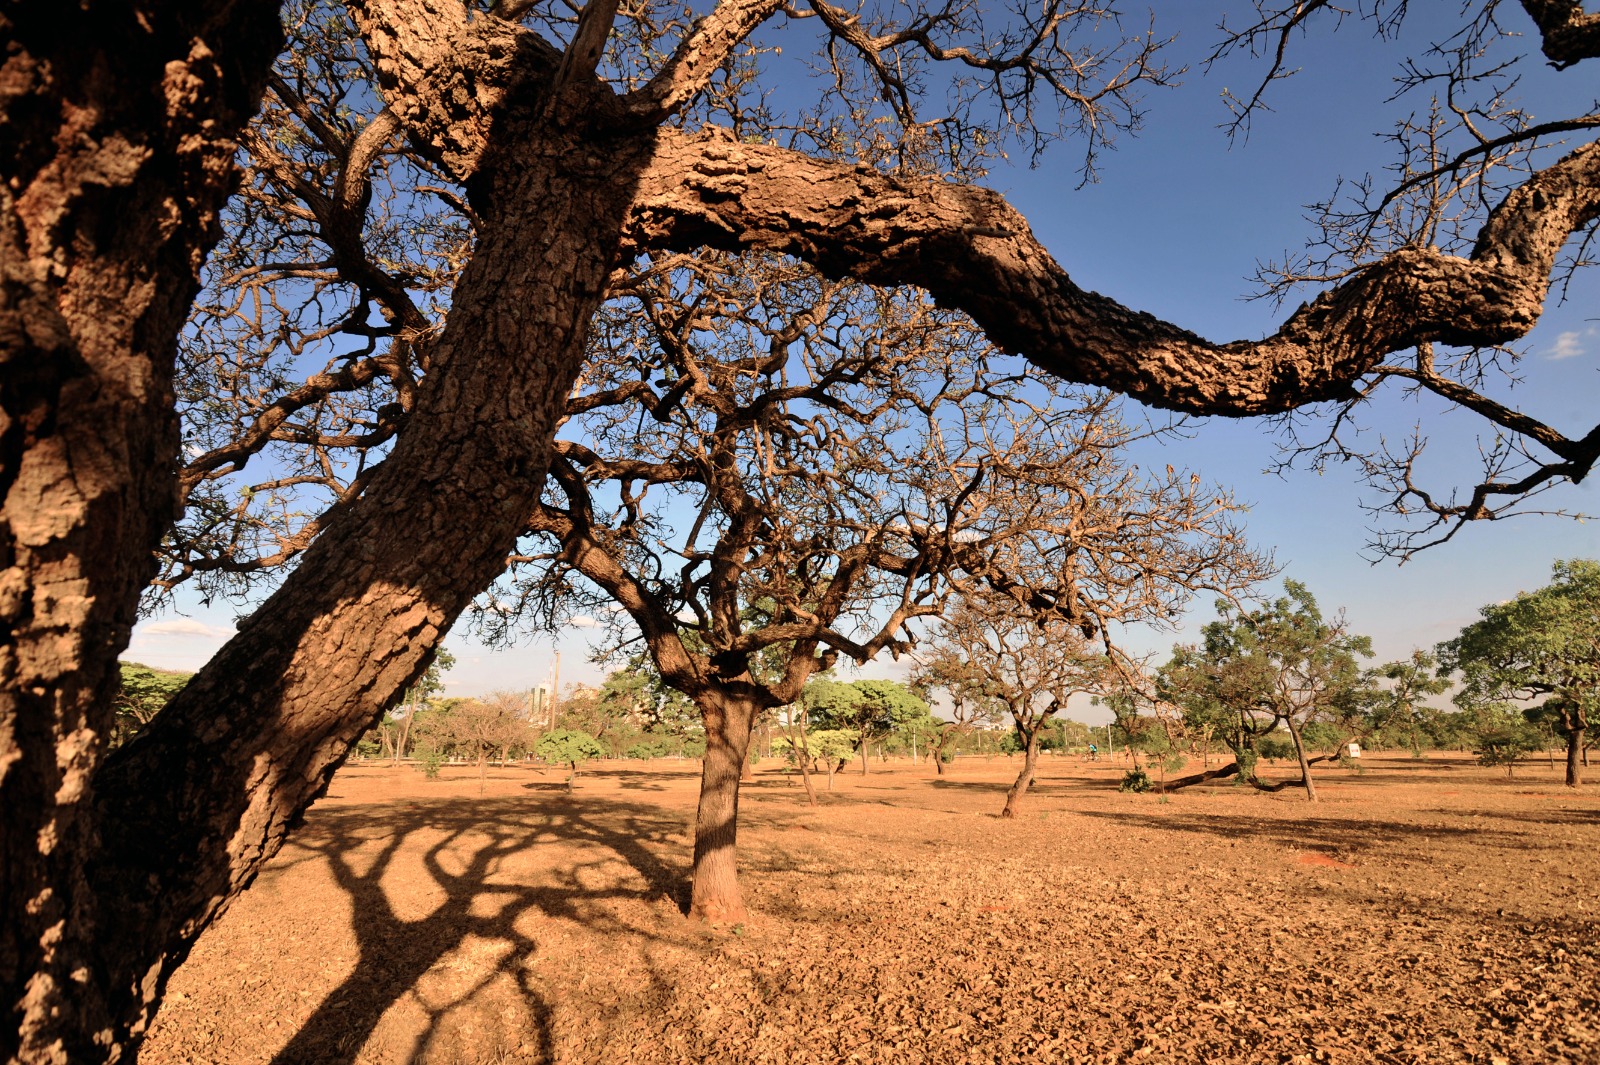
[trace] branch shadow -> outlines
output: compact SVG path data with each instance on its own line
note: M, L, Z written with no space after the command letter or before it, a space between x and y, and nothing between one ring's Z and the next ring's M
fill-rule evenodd
M1267 842L1301 850L1315 850L1331 855L1356 855L1375 847L1391 855L1404 855L1408 849L1435 837L1456 837L1513 850L1536 851L1556 849L1533 833L1480 827L1313 817L1261 819L1235 815L1167 813L1156 814L1116 811L1078 811L1079 816L1109 820L1134 828L1188 832L1233 841Z
M537 1060L551 1060L550 1008L526 962L540 950L537 940L518 929L519 918L535 913L654 938L649 929L623 924L603 904L609 900L670 898L682 909L687 900L686 868L659 858L654 849L679 850L671 838L683 829L680 819L659 808L586 796L581 806L568 799L529 796L512 798L430 800L323 810L292 844L303 853L296 861L323 861L349 897L358 958L352 971L323 1001L272 1061L272 1065L352 1065L385 1014L451 951L474 936L506 944L499 963L450 1001L424 1005L427 1026L404 1061L426 1052L449 1012L464 1006L501 975L511 975L527 1005ZM428 915L408 921L397 914L383 882L410 840L420 832L435 837L422 854L422 866L443 898ZM595 856L555 870L554 884L516 884L503 875L508 859L540 846L575 844L590 846ZM587 871L620 857L639 877L634 885L610 875L593 879L618 886L598 890L584 886Z

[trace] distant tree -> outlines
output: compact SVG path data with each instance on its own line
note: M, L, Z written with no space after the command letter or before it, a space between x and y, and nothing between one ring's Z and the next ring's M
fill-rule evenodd
M147 724L186 683L193 674L154 668L140 663L124 662L120 665L120 679L115 701L115 722L109 743L114 747L125 743Z
M1514 767L1523 757L1540 747L1539 732L1516 707L1506 703L1479 703L1465 714L1471 722L1468 734L1479 764L1488 767L1505 767L1508 777L1514 776Z
M1409 658L1385 663L1374 671L1375 676L1390 682L1390 686L1374 699L1379 728L1397 732L1405 736L1414 756L1420 756L1423 737L1436 731L1442 711L1427 702L1425 697L1445 693L1451 687L1448 678L1438 673L1438 657L1427 651L1415 648Z
M1343 615L1326 619L1306 585L1287 579L1284 596L1259 609L1248 611L1228 599L1217 602L1220 619L1204 626L1201 646L1176 648L1173 660L1164 667L1163 693L1181 705L1187 703L1206 716L1220 712L1230 718L1237 751L1253 750L1255 740L1282 724L1293 743L1308 801L1317 800L1304 730L1313 721L1337 720L1347 730L1365 727L1357 723L1367 711L1373 689L1371 676L1362 670L1358 659L1372 656L1370 638L1352 634Z
M1013 722L1016 747L1024 756L1023 766L1007 793L1001 817L1014 817L1035 777L1042 731L1074 694L1107 690L1116 669L1105 648L1092 644L1081 628L1058 616L1041 615L1006 595L967 595L943 620L936 637L945 653L963 656L982 677L982 695L1004 705Z
M418 727L432 747L475 761L479 771L481 795L485 789L487 762L491 755L526 742L529 737L528 726L523 714L525 702L519 693L501 692L485 700L475 699L456 700L423 720Z
M555 764L565 764L569 765L568 790L572 789L582 762L602 757L603 752L598 741L586 732L569 729L556 729L542 736L535 746L535 753L545 761Z
M1589 730L1600 721L1596 711L1600 698L1600 562L1579 559L1554 563L1552 583L1536 591L1520 593L1507 602L1482 607L1480 620L1465 627L1457 637L1439 644L1439 655L1447 670L1461 673L1462 685L1455 702L1466 709L1483 704L1537 703L1537 716L1547 717L1567 744L1565 784L1575 788L1581 781L1581 757Z
M984 674L952 645L938 643L918 651L919 660L911 678L911 686L926 700L931 701L935 692L943 691L949 699L951 717L938 723L936 738L931 754L937 775L943 775L947 764L960 742L977 728L994 724L1005 715L1004 704L990 695Z
M810 683L805 692L811 720L823 728L845 731L853 736L853 752L860 757L862 775L868 774L870 744L888 736L897 728L914 721L925 721L928 716L928 704L905 684L889 680L857 680L848 683L824 679Z
M424 703L442 694L444 689L443 676L456 665L456 659L450 652L441 646L436 652L422 676L400 697L405 709L398 723L398 734L393 745L393 764L398 765L405 756L418 708Z

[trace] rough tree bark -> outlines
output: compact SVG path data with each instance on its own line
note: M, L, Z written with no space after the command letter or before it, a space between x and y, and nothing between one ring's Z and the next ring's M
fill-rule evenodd
M1032 235L1024 218L996 192L970 186L895 178L776 147L743 143L714 128L693 136L664 132L655 161L641 183L629 240L655 247L765 248L794 254L828 273L876 283L917 285L976 320L992 341L1065 379L1108 387L1166 409L1239 416L1274 412L1349 395L1350 384L1388 353L1431 341L1461 346L1497 345L1522 337L1538 320L1557 257L1568 237L1600 215L1600 143L1585 145L1529 179L1492 212L1469 259L1421 247L1399 251L1299 308L1271 337L1219 344L1077 286ZM1593 450L1600 442L1584 440L1557 446Z
M1567 732L1567 747L1565 765L1565 786L1573 788L1581 786L1582 766L1586 764L1585 755L1585 739L1588 726L1588 716L1581 705L1568 700L1562 704L1562 723Z
M1012 818L1017 816L1017 812L1035 777L1039 749L1038 730L1027 733L1024 751L1024 762L1022 770L1007 792L1006 801L1001 814L1002 818Z
M738 880L736 847L741 766L747 758L751 729L758 707L754 699L727 691L707 691L695 697L706 728L707 747L703 761L702 781L696 817L692 883L689 916L717 923L733 923L745 920L746 913Z
M1285 725L1290 734L1295 747L1298 764L1302 774L1302 782L1308 801L1313 802L1318 802L1315 786L1310 769L1310 763L1306 754L1300 728L1292 717L1284 718Z
M1600 208L1600 149L1590 145L1534 176L1496 212L1470 260L1409 250L1318 298L1263 343L1215 345L1075 287L998 195L954 186L910 184L725 137L644 132L694 85L694 57L724 54L697 41L667 79L617 113L610 92L534 36L435 0L357 1L392 104L413 141L466 179L485 228L415 413L367 495L329 527L292 576L140 740L121 750L90 782L110 720L108 692L155 542L172 518L176 433L170 396L172 349L233 173L233 136L252 112L278 37L275 4L257 0L108 4L15 0L0 14L10 41L0 91L0 264L0 610L7 623L0 658L0 958L0 1057L29 1063L110 1060L136 1039L191 941L253 876L370 722L419 674L439 635L498 570L539 486L557 407L578 368L584 336L632 202L631 240L665 246L769 247L866 280L920 285L972 313L1000 343L1073 380L1110 385L1166 407L1236 414L1276 411L1335 395L1386 352L1430 340L1476 345L1514 340L1537 319L1556 249ZM1547 13L1546 47L1592 49L1593 19L1572 3L1524 4ZM719 6L725 35L777 8L754 2ZM505 153L479 165L490 130ZM547 108L551 81L572 106Z
M177 335L198 287L197 270L217 235L217 216L235 184L235 137L257 108L269 65L281 42L276 3L254 0L72 4L39 0L6 4L0 22L7 44L0 88L0 464L0 915L0 1060L65 1063L101 1055L113 1024L102 999L84 989L94 978L95 901L82 870L94 846L95 827L88 815L92 773L111 730L117 654L127 645L139 593L154 573L153 549L177 512L174 475L179 439L171 389Z
M138 1016L137 1031L191 940L248 883L368 726L424 669L434 644L472 597L501 571L544 482L549 437L582 362L585 324L597 307L616 245L594 235L616 232L629 195L628 166L642 148L542 130L520 139L549 149L541 161L527 152L480 168L474 207L491 223L462 282L408 428L361 501L319 539L296 570L141 737L106 762L97 790L105 844L93 877L117 920L98 946L106 972L136 975L136 984L106 989L119 1011Z

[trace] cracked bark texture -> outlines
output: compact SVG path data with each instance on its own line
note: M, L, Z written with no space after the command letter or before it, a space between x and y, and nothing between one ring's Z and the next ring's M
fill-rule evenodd
M769 146L740 143L719 130L692 136L662 134L655 162L641 183L627 237L636 247L762 249L793 254L829 274L880 284L910 284L925 288L943 304L966 311L995 343L1068 380L1112 388L1160 408L1237 416L1274 413L1347 395L1352 382L1391 352L1431 341L1463 346L1502 344L1524 335L1538 320L1556 258L1567 238L1600 215L1600 144L1586 145L1529 179L1493 213L1469 259L1420 248L1400 251L1301 307L1265 340L1214 344L1188 331L1078 287L1034 238L1025 221L998 193L972 186L903 180Z
M171 391L176 337L198 287L197 268L215 238L218 212L233 187L235 136L256 109L267 68L281 40L274 3L259 0L110 4L39 0L7 4L0 16L7 44L0 76L0 508L0 968L0 1061L79 1062L104 1054L111 1022L93 989L95 913L82 871L95 834L86 814L94 766L110 729L117 654L126 646L139 592L153 573L153 549L174 516L178 432Z
M118 989L136 1031L146 1023L164 982L200 931L244 888L325 785L357 738L423 670L441 636L477 592L501 572L543 485L551 433L582 363L587 321L597 308L617 244L591 235L617 232L629 200L628 165L641 157L638 146L531 131L517 141L542 149L480 166L474 207L487 223L403 435L362 498L325 531L282 585L137 741L108 758L96 788L105 841L91 874L113 919L99 946L108 969L141 976L139 987Z

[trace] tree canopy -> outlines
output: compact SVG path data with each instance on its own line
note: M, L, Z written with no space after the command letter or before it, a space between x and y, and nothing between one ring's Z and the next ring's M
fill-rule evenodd
M1200 645L1175 647L1173 658L1161 671L1162 693L1182 707L1192 722L1214 724L1240 757L1240 769L1249 777L1255 739L1282 724L1292 738L1308 800L1317 800L1306 748L1305 727L1316 721L1332 721L1358 732L1373 692L1371 676L1361 668L1360 659L1372 656L1370 638L1352 633L1343 616L1325 617L1309 589L1297 580L1284 581L1285 595L1254 611L1228 600L1217 601L1219 619L1204 626Z
M1481 619L1465 627L1457 637L1439 644L1439 655L1446 669L1461 673L1461 687L1454 699L1465 708L1503 704L1536 704L1535 712L1551 718L1568 748L1566 785L1577 786L1581 780L1581 752L1600 710L1600 563L1585 558L1555 562L1550 585L1480 609Z

